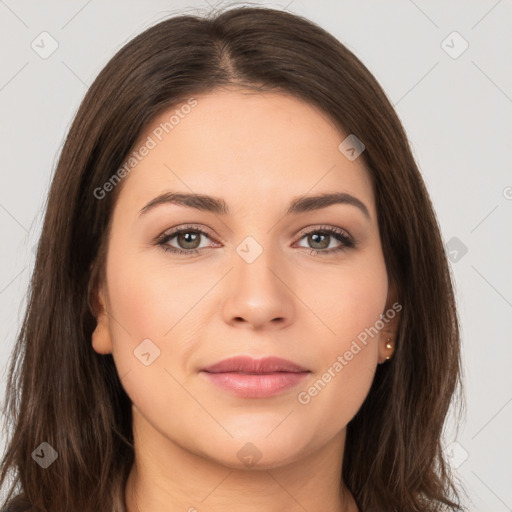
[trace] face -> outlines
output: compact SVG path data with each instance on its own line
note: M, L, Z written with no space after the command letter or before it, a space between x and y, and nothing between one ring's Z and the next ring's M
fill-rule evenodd
M106 279L96 296L108 313L100 312L92 346L99 353L112 353L124 387L133 404L134 418L148 437L158 438L162 450L172 445L231 467L247 467L247 455L263 469L297 461L335 439L343 439L346 427L366 398L377 366L389 353L385 339L393 337L396 322L385 315L393 305L379 236L376 207L370 179L361 158L349 159L337 148L349 133L340 133L318 109L293 97L275 93L262 94L230 89L197 96L188 108L179 105L154 119L133 149L144 155L125 177L114 209L106 260ZM279 357L303 369L261 366L229 369L214 374L202 370L232 356ZM171 193L208 195L220 203L213 209L214 201L165 201L162 195ZM345 194L339 203L298 202L296 200L324 194ZM169 125L169 120L175 109L178 113Z

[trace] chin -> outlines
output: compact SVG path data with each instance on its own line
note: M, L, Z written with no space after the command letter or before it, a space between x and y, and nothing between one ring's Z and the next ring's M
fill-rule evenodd
M301 455L305 451L299 449L299 444L288 436L283 436L290 441L286 444L283 444L282 439L271 440L267 437L268 431L259 435L244 436L243 440L237 439L232 440L228 443L216 444L218 451L214 452L209 451L205 456L219 464L234 469L241 470L245 469L250 470L266 470L281 467L300 459Z

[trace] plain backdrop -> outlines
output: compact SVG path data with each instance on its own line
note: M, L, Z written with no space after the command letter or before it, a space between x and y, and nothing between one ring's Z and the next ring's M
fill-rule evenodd
M340 1L284 0L281 4L270 2L251 2L301 14L330 31L363 61L383 87L403 123L435 206L454 276L462 330L465 390L467 402L467 416L457 431L451 421L444 438L452 466L467 489L469 510L488 512L512 511L512 371L512 269L512 180L510 151L512 136L512 29L512 4L510 0L454 1L399 0L392 1L344 0ZM196 14L225 3L152 0L148 1L94 0L40 2L0 0L0 40L3 51L0 78L1 139L0 192L1 259L0 264L0 339L1 399L3 403L8 361L24 311L27 287L34 263L33 248L39 236L48 189L62 143L77 108L89 85L115 52L142 30L179 11ZM2 453L6 439L0 439Z

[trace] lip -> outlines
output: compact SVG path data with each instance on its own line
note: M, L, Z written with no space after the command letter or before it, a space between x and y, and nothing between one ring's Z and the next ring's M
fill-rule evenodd
M297 385L311 372L307 369L291 361L275 357L267 357L260 359L256 359L246 356L236 356L222 361L202 369L199 373L210 382L222 389L238 396L249 398L262 398L274 396Z
M235 356L221 361L217 363L202 369L204 371L211 373L224 373L228 372L251 373L255 373L260 374L278 372L307 372L309 370L288 360L276 357L267 357L256 359L249 356Z

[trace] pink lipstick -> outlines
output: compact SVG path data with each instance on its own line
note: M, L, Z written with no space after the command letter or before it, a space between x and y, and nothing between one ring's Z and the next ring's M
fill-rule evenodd
M246 356L236 356L219 362L213 365L203 368L200 372L208 381L227 391L239 396L249 398L264 398L274 396L297 385L311 372L305 368L285 359L274 357L267 357L260 359L256 359Z

